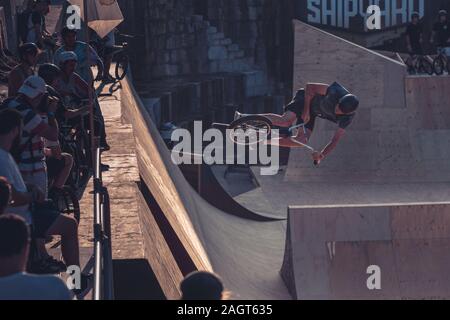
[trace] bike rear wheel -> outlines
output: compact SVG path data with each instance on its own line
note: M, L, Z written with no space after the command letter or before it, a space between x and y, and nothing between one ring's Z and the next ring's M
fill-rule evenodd
M267 117L254 115L256 116L252 116L244 117L233 122L230 126L229 137L235 144L248 146L258 144L270 140L270 136L272 131L273 124Z

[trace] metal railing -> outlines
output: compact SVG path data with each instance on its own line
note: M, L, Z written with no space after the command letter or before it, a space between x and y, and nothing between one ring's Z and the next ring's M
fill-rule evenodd
M93 300L114 300L113 268L112 257L111 234L110 205L110 198L107 188L103 186L101 163L101 150L97 147L95 154L94 181L94 269Z

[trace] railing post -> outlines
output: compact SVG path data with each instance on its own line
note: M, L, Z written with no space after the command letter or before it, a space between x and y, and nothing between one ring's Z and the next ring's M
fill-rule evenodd
M97 147L95 155L94 178L93 182L94 186L94 274L93 300L114 300L113 274L112 255L110 205L110 200L108 190L103 185L101 167L101 150Z

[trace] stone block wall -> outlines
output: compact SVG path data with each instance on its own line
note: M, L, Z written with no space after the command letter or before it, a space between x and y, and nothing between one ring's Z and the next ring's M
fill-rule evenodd
M179 125L186 126L194 119L202 119L207 123L214 121L231 121L236 109L250 113L257 109L258 104L266 106L266 111L278 110L283 104L285 96L290 94L292 77L283 72L288 84L280 83L284 81L274 73L270 74L267 62L274 56L274 66L290 60L284 56L272 54L268 47L272 45L273 31L270 27L265 32L264 23L258 20L264 16L263 7L259 4L261 0L248 1L250 13L240 14L232 10L221 16L230 25L234 23L231 17L241 19L241 32L237 34L224 27L225 23L220 24L220 19L209 20L212 2L200 2L196 0L154 0L140 1L118 0L126 19L121 26L123 32L137 35L136 39L131 42L132 68L135 85L145 102L153 111L155 122L159 125L168 121L173 121ZM228 6L227 1L217 1L218 7ZM274 5L282 0L266 0ZM235 4L240 9L240 1L229 0ZM275 67L278 73L280 68Z
M295 15L295 1L291 0L194 0L194 13L202 15L215 27L238 44L245 56L253 59L256 64L265 71L269 79L276 85L283 84L290 89L292 80L293 43L292 20Z
M155 79L173 76L235 70L239 67L243 67L244 71L250 67L245 64L253 62L249 60L244 60L244 54L236 44L212 26L200 15L194 15L189 1L183 0L172 0L164 1L153 0L132 3L123 1L125 16L134 20L134 30L142 35L140 45L144 45L147 53L143 59L146 76Z

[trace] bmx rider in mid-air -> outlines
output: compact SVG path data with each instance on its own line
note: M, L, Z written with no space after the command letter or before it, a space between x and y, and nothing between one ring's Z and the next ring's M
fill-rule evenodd
M278 142L271 141L270 143L276 143L283 147L301 147L307 144L314 130L317 117L333 122L338 125L338 129L329 144L321 151L317 151L313 153L313 158L316 163L323 161L336 147L345 134L346 130L352 123L359 105L359 99L340 84L336 82L330 85L318 83L309 83L305 88L298 91L293 99L285 108L285 112L283 115L271 114L261 114L276 126L286 128L292 127L296 124L304 124L305 130L299 130L297 136L281 138ZM236 113L236 120L247 115Z

